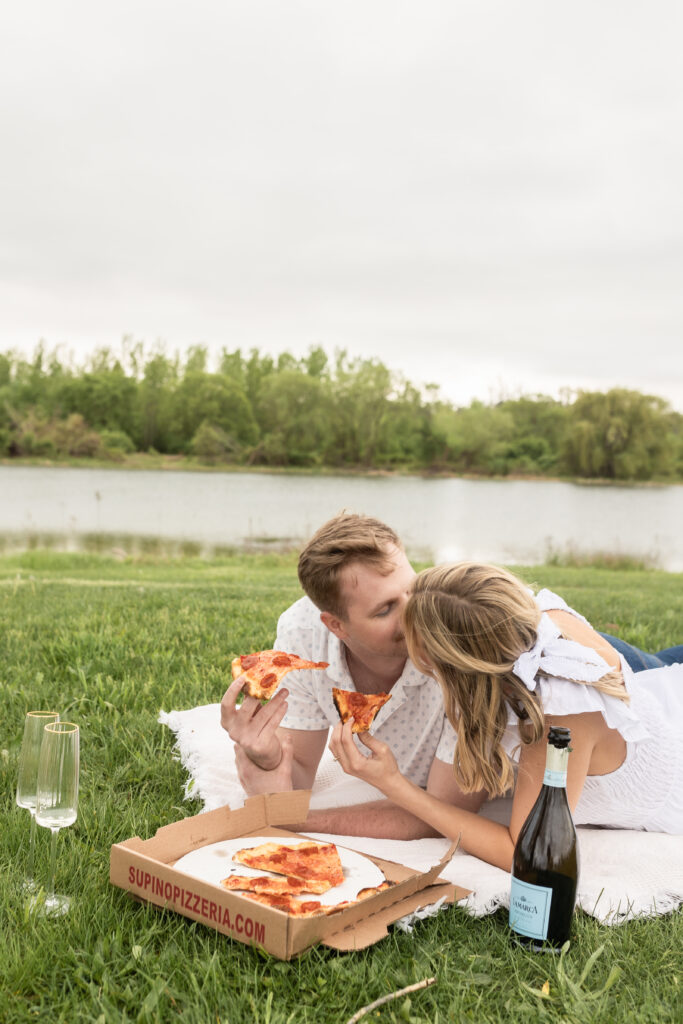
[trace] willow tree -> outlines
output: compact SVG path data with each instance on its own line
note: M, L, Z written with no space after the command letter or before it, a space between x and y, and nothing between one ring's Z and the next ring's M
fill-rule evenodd
M662 398L624 389L612 389L606 393L596 392L581 392L568 410L566 431L562 446L563 462L569 472L580 477L622 480L648 480L675 476L677 450L672 441L672 412L668 403Z

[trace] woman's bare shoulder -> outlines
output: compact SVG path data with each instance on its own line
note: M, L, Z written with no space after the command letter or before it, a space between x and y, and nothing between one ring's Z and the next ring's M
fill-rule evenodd
M564 636L596 651L613 668L620 669L621 665L618 654L614 648L588 624L567 611L557 609L547 613L554 623L561 629Z

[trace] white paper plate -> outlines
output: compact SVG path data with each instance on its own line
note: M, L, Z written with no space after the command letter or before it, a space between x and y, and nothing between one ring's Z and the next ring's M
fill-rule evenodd
M242 864L233 862L233 857L236 852L270 842L279 842L278 837L268 836L226 840L200 848L185 855L175 863L174 869L205 882L220 885L221 880L232 874L262 876L282 877L270 872L252 869ZM344 883L321 894L301 896L303 900L317 900L326 905L335 905L344 900L354 900L361 889L378 885L385 881L382 871L364 855L344 847L337 846L345 878ZM283 839L289 846L311 840Z

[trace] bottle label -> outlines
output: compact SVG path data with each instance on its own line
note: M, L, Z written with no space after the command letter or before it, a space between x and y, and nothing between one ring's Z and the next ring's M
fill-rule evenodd
M555 788L566 788L567 776L566 769L562 770L554 770L546 767L543 780L543 784Z
M550 910L553 889L522 881L513 876L511 884L509 920L509 927L517 933L526 937L542 941L547 939Z

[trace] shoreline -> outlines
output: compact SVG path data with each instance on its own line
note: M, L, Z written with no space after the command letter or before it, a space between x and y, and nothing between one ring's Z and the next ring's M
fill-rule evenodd
M136 453L115 459L72 458L63 460L45 459L37 457L0 458L0 467L10 468L69 469L124 471L143 471L169 473L180 472L235 475L241 474L319 477L395 478L413 478L429 480L458 479L479 482L537 482L562 483L588 487L662 488L683 486L682 480L652 480L646 481L548 475L516 474L495 475L424 469L390 469L355 467L288 467L236 465L232 464L210 465L184 455L149 455L145 453Z

